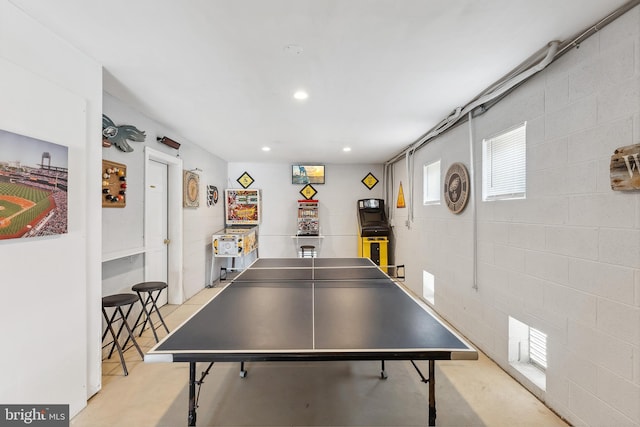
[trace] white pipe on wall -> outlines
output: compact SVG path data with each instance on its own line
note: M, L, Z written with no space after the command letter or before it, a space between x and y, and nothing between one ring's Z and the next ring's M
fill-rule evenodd
M451 127L467 114L471 120L472 111L479 106L500 96L509 90L543 69L552 61L558 49L559 41L553 41L549 45L545 58L536 65L530 68L502 84L497 86L493 91L477 99L464 107L457 107L453 114L445 119L422 139L404 151L405 163L407 174L407 191L405 195L405 199L408 211L407 228L410 229L413 221L414 196L413 159L415 151L428 141ZM393 160L386 163L387 164L395 163ZM473 163L473 157L471 159Z
M477 243L477 211L476 196L477 192L475 175L474 140L472 113L470 110L468 116L469 142L470 158L469 162L470 200L470 207L472 211L473 257L473 289L478 290L477 275L477 260L478 256Z
M476 108L499 97L508 91L543 69L552 62L560 46L560 41L552 41L548 45L546 54L544 58L534 66L502 83L495 84L495 89L471 102L464 107L457 107L453 113L442 121L418 141L390 160L386 163L394 163L401 157L414 152L430 140L442 133L454 125L462 118Z

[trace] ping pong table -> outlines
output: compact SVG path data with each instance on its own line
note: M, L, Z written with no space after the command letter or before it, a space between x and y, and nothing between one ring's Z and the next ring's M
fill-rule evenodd
M205 305L144 355L147 362L189 362L189 396L188 425L196 425L197 396L204 379L215 362L240 362L240 377L246 376L245 362L268 361L336 361L381 360L381 379L386 379L384 360L410 360L423 382L428 383L428 425L435 425L436 414L435 395L435 360L474 360L478 358L476 350L432 314L422 303L367 258L259 258L229 282ZM428 377L423 375L413 360L428 360ZM196 378L197 362L209 362L208 367Z

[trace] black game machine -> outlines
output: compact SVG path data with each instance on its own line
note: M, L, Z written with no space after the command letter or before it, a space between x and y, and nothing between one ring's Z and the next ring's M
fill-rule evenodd
M390 233L390 229L385 212L383 199L362 199L358 201L358 223L359 227L358 242L358 256L371 259L386 272L388 264L388 245Z

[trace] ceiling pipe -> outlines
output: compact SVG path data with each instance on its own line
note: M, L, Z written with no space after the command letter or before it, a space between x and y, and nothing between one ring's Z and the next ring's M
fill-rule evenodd
M434 138L456 124L479 106L486 106L492 102L497 102L501 97L533 75L541 70L573 48L579 47L580 43L622 15L640 4L640 0L631 0L593 25L564 42L553 41L530 57L520 65L489 87L464 107L458 107L447 117L440 122L414 143L385 163L385 165L391 165L404 157L409 152L413 153ZM545 58L538 62L538 58L546 52Z
M619 17L640 4L640 0L630 0L607 16L577 35L574 35L569 41L562 44L557 54L555 60L574 47L578 48L580 43L603 28L610 23Z
M390 160L386 163L393 163L410 153L414 152L433 138L455 125L458 121L476 108L500 96L530 77L545 68L548 64L552 62L560 44L560 41L554 41L548 44L546 55L540 62L517 75L503 82L499 82L494 85L494 89L471 102L463 107L457 107L452 114L440 122L418 141Z

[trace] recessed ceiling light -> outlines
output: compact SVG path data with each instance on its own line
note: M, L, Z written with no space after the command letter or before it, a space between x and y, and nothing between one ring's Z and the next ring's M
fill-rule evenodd
M351 150L351 148L349 147L344 147L343 150L345 152L350 152Z
M265 147L262 147L262 151L263 151L267 152L271 150L271 148L267 146L263 146Z
M309 95L308 94L306 91L302 90L299 90L294 93L293 97L298 100L303 100L307 99Z

